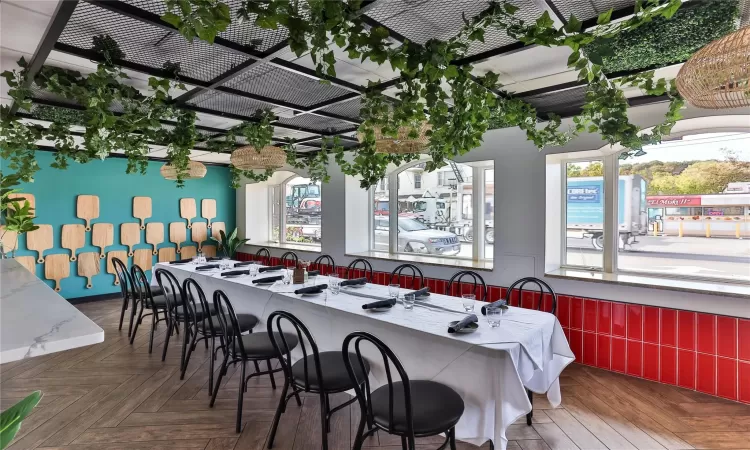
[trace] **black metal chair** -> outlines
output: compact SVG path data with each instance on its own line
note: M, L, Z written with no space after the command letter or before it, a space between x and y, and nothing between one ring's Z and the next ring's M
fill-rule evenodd
M289 346L285 339L292 333L285 333L282 328L282 320L292 324L296 333L296 339L302 352L302 357L293 364L290 353L279 359L285 375L285 383L275 416L267 447L271 449L280 418L292 396L298 396L300 392L318 393L320 398L322 435L322 450L328 450L327 434L330 430L330 420L333 413L346 407L356 401L355 397L332 409L330 407L329 395L347 391L355 388L346 368L345 361L346 357L339 351L320 352L313 337L303 322L289 312L283 311L275 311L267 318L267 330L272 343L279 353ZM363 383L369 372L369 365L365 360L362 371L357 372L359 383ZM348 354L348 358L356 358L355 354ZM291 385L292 393L286 394Z
M480 294L476 300L487 301L488 291L486 284L480 274L470 270L464 270L456 273L451 277L447 285L446 291L446 295L453 295L452 286L453 288L455 282L459 287L460 291L462 283L469 284L462 281L465 278L471 278L472 289L471 292L475 296L478 288Z
M401 363L391 349L372 334L358 331L350 334L343 341L342 354L350 354L349 348L353 341L359 372L349 358L343 358L350 377L353 381L355 393L360 405L361 415L353 447L354 450L360 450L366 437L378 430L400 436L403 450L415 450L415 438L446 433L446 440L438 449L444 449L448 444L452 450L456 450L455 435L455 427L464 412L464 401L452 388L436 382L427 380L410 380ZM361 345L363 341L371 343L380 352L388 383L372 391L367 377L360 377L365 363L362 353ZM393 381L391 363L401 380ZM367 422L368 432L363 431Z
M321 270L320 275L327 275L331 273L336 274L336 266L334 260L331 256L326 254L327 255L322 255L316 258L313 262L314 267L313 268L320 271L321 269L321 265L324 264L331 266L331 271L325 274Z
M152 353L154 333L159 321L167 321L166 307L167 309L166 299L160 289L156 295L152 289L145 273L140 266L134 264L131 268L131 275L134 289L136 301L133 305L140 305L138 316L132 333L130 339L130 343L133 343L139 325L145 317L152 315L152 320L149 341L149 353ZM158 317L160 312L165 316L162 318ZM144 309L152 312L144 314Z
M373 282L372 278L374 273L373 268L371 264L367 259L359 258L352 261L347 267L345 275L347 279L352 279L352 270L362 270L364 273L364 277L368 279L368 281ZM357 268L361 263L362 269ZM369 271L369 276L367 275Z
M285 344L283 353L279 351L268 334L260 333L240 334L235 331L241 329L237 316L226 294L220 290L215 290L213 296L213 304L215 310L225 311L217 316L224 338L226 349L219 376L214 385L210 403L210 407L214 406L222 378L226 375L229 364L241 364L241 376L239 386L238 404L236 426L236 433L241 432L241 424L243 400L249 379L255 376L270 375L272 388L277 388L273 374L282 371L282 368L272 369L271 360L282 358L283 354L288 354L297 346L298 342L296 335L285 335L283 340ZM250 361L256 363L256 372L246 377L246 364ZM260 371L257 362L265 361L268 369L267 371ZM301 401L297 395L297 402L301 407Z
M544 302L545 288L551 296L552 303L550 312L554 315L556 310L557 299L556 295L550 286L542 280L534 277L525 277L516 281L508 288L505 299L507 304L510 304L512 294L517 285L518 292L519 306L522 305L524 288L527 284L531 284L535 286L539 289L539 304L534 308L532 295L532 305L531 309L541 310ZM527 389L527 395L532 406L532 411L528 413L526 417L527 425L531 426L533 414L533 393Z
M268 248L263 247L258 250L255 254L255 259L256 261L260 261L267 264L270 260L271 254L270 256L270 252ZM263 258L265 259L260 259Z
M291 262L291 267L297 267L298 261L298 256L292 251L288 251L281 255L280 260L281 265L286 266L284 267L289 267L290 265L286 263Z
M115 269L115 273L118 280L121 291L121 295L123 300L118 329L121 330L123 324L125 312L129 307L131 301L135 302L132 289L131 291L132 282L131 277L127 269L127 265L118 258L112 258L112 264ZM128 329L128 335L130 338L132 331L132 316L135 311L131 311L131 322ZM135 304L131 307L135 310Z
M396 267L391 274L389 280L389 284L395 283L396 284L400 284L400 277L405 276L412 276L412 286L406 286L406 288L415 289L420 289L424 287L424 277L422 271L416 266L412 264L406 263L408 264L403 264ZM410 270L411 275L404 275L403 271L404 272L408 270ZM414 285L418 278L419 281L416 287ZM395 276L395 282L393 281Z

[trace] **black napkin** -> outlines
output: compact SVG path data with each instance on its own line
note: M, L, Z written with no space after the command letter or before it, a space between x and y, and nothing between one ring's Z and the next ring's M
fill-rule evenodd
M311 286L298 289L293 292L296 294L313 294L320 293L324 290L327 289L328 285L326 284L320 284L322 285Z
M184 259L172 261L168 264L183 264L192 262L192 258L186 258L188 259Z
M482 306L481 311L481 312L485 316L488 309L492 310L497 309L503 307L507 308L505 300L499 300L484 306Z
M217 264L211 264L209 265L205 265L196 267L195 271L199 271L206 270L215 269L221 267Z
M466 316L460 321L454 325L448 327L448 333L455 333L467 327L469 324L478 322L478 318L475 314L471 314Z
M415 298L425 297L430 295L429 291L429 287L425 287L423 288L410 293L415 295Z
M206 260L208 262L214 261L218 261L222 259L221 257L207 257Z
M343 280L340 284L340 286L342 286L363 285L367 283L367 279L368 278L364 277L360 278L347 280Z
M275 276L257 279L252 280L253 285L254 284L261 283L269 283L277 281L283 280L283 275L278 275L280 276Z
M249 274L249 270L235 270L231 271L223 272L222 271L221 276L240 275L245 275Z
M255 263L252 261L246 261L244 262L239 262L234 264L234 267L241 267L253 264Z
M284 266L280 265L276 266L271 266L267 267L259 268L258 272L261 273L269 271L273 271L280 270L284 269Z
M395 305L397 300L393 299L389 299L387 300L382 300L370 303L364 304L362 305L362 309L369 309L385 307L391 307Z
M313 270L315 271L309 271L308 273L308 277L315 276L319 276L320 274L321 273L317 270Z

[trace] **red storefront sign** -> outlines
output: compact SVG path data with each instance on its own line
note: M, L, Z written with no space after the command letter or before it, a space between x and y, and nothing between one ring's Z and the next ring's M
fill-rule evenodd
M700 196L693 196L687 195L685 196L651 196L647 197L647 204L651 207L671 207L694 206L700 206L702 197Z

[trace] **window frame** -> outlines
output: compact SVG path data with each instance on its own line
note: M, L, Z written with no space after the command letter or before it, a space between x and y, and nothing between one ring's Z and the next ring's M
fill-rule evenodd
M270 192L269 211L269 216L271 224L269 242L273 242L273 212L274 204L277 200L273 198L274 187L279 189L279 196L278 203L280 215L279 218L279 237L278 244L282 246L287 245L296 245L308 247L312 250L321 250L322 245L322 241L312 242L313 243L303 242L289 242L286 238L287 214L286 193L287 185L296 178L310 179L302 175L294 173L275 186L271 186ZM322 182L319 187L321 206L321 212L320 229L322 237L322 226L323 222L322 209L323 189Z

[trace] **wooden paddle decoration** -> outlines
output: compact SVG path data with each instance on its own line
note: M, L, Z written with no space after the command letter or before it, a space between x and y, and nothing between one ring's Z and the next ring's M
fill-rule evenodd
M14 258L16 260L23 266L33 274L36 274L36 259L32 256L18 256Z
M145 219L152 217L152 199L149 197L133 197L133 217L140 219L140 229L143 230L145 229Z
M170 262L176 260L176 256L175 249L171 247L166 247L158 250L158 262Z
M121 223L120 236L121 244L129 247L128 256L133 256L133 246L134 246L140 243L140 227L138 223Z
M17 236L17 232L13 231L6 230L4 225L0 225L0 241L2 244L2 253L7 254L17 250L18 243Z
M96 252L84 252L79 255L77 266L78 275L87 278L86 288L90 290L93 286L92 281L92 277L100 273L100 255Z
M113 224L109 223L95 223L92 228L92 245L100 248L100 258L102 259L106 258L105 247L113 245L114 239L114 233Z
M85 244L85 227L80 224L66 224L62 226L62 248L69 249L71 253L70 257L70 261L76 261L76 250L83 247Z
M215 245L206 245L202 247L202 251L205 257L216 257L217 251L217 250Z
M186 227L184 223L180 222L171 222L169 230L170 242L175 243L177 247L176 249L176 253L181 253L180 245L186 241Z
M45 259L45 278L51 280L55 280L55 286L54 290L58 292L61 290L60 283L61 279L67 278L70 273L70 264L69 257L65 254L55 254L53 255L48 255Z
M186 259L195 257L197 255L197 251L195 246L186 246L181 248L180 259Z
M91 195L79 195L77 198L77 217L86 221L85 231L90 231L91 229L90 221L99 217L99 197Z
M153 263L153 255L151 249L138 249L134 251L133 263L138 266L144 271L151 270Z
M120 251L111 251L107 253L107 273L115 275L114 281L114 285L120 285L119 279L117 275L116 270L112 262L112 258L117 258L127 265L128 261L128 256L126 251L118 250Z
M146 243L153 245L153 256L158 254L157 248L158 244L164 243L164 223L153 222L146 224Z
M210 228L212 227L211 220L216 218L216 199L203 199L201 202L201 216L207 220L207 227Z
M10 201L16 200L23 208L24 201L28 201L30 206L30 217L36 217L35 212L35 199L34 195L27 193L16 193L7 195ZM8 203L8 212L14 211L13 203ZM25 200L19 200L23 198Z
M191 220L196 217L196 204L195 199L191 198L184 198L180 200L180 213L182 218L186 219L187 222L186 225L188 229L192 228Z
M213 238L221 242L220 231L224 231L226 233L225 227L225 223L223 222L215 222L212 226L211 230L211 234Z
M44 263L45 259L43 255L44 251L53 248L53 230L51 225L47 224L41 224L37 230L31 231L27 233L26 242L28 250L38 251L37 263Z
M197 243L198 247L198 251L201 251L202 247L202 243L207 240L207 224L203 222L195 222L191 230L191 240Z

